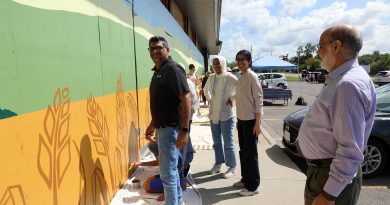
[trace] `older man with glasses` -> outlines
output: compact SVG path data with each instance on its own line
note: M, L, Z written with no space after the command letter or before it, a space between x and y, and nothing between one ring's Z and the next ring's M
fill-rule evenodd
M302 123L298 138L300 150L308 162L307 179L304 196L306 205L329 204L357 204L362 182L361 165L364 159L363 153L367 145L368 138L373 125L376 106L375 88L369 76L364 69L359 65L357 57L362 45L362 39L358 30L350 25L336 25L325 30L321 35L317 52L321 59L321 66L330 72L326 77L325 84Z
M177 167L179 155L179 150L187 145L191 107L191 100L190 91L187 82L185 71L179 64L173 61L169 55L169 47L167 41L162 37L156 36L149 39L149 48L150 56L155 65L153 69L154 73L150 85L150 107L152 119L145 132L146 138L151 138L156 134L160 159L160 176L164 186L165 204L172 205L184 204L183 194L180 185L179 173Z

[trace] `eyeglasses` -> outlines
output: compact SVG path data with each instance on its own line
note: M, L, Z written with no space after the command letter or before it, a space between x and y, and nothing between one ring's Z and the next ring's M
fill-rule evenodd
M154 51L159 52L160 52L166 47L159 46L155 46L157 47L150 47L148 48L149 52L156 52Z
M329 44L329 43L333 43L335 41L333 40L334 41L329 41L322 43L320 43L316 45L317 49L321 49L322 47L322 45Z
M246 61L248 59L244 58L236 58L237 63L239 61Z

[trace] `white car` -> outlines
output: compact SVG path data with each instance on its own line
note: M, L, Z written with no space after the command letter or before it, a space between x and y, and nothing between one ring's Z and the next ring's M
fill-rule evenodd
M380 71L376 76L374 82L379 85L384 85L382 84L390 83L390 71Z
M258 73L259 80L261 80L262 85L268 87L273 88L277 87L283 89L287 88L288 86L285 75L281 73Z

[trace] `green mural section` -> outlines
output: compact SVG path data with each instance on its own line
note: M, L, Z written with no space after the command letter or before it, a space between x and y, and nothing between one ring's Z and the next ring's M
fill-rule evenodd
M59 88L68 87L72 94L71 101L75 102L87 99L90 94L96 97L115 94L117 86L117 81L121 76L124 91L148 88L150 81L153 64L149 56L148 47L148 39L153 35L160 35L167 38L171 49L171 54L174 60L182 63L186 66L191 63L202 65L202 63L194 61L194 52L181 39L168 35L169 31L163 26L153 26L148 22L138 16L134 17L136 31L132 29L133 21L131 5L123 1L90 1L96 8L96 15L82 14L82 9L73 12L59 9L43 9L22 4L9 0L1 0L0 5L0 94L0 119L46 109L52 98L52 94ZM170 23L173 19L167 19Z
M96 97L116 93L116 82L120 75L123 81L124 90L136 90L134 66L133 34L132 30L103 17L91 16L63 11L45 10L22 5L9 1L0 1L1 36L0 41L0 50L1 56L0 66L1 70L0 93L0 108L7 109L18 114L26 113L46 108L52 98L52 94L58 87L68 87L72 94L72 101L84 100L91 94Z

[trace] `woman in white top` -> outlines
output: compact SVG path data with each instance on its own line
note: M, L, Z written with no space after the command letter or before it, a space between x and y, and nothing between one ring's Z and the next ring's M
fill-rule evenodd
M227 171L223 175L224 178L229 178L235 175L236 160L233 139L233 133L235 115L233 107L233 97L235 94L236 84L237 78L227 71L225 58L221 56L216 56L212 61L215 73L210 75L204 88L204 94L206 98L210 103L209 108L209 115L213 140L213 146L215 154L215 163L213 167L210 171L211 174L219 173L221 168L221 164L225 162L228 167Z
M233 186L242 188L242 190L238 193L243 196L250 196L258 193L258 187L260 184L260 177L257 146L259 136L261 132L260 124L261 122L261 116L263 112L263 91L257 76L250 68L252 62L251 53L246 50L240 50L236 56L236 63L240 71L240 76L237 81L236 94L237 118L237 127L240 151L239 151L241 166L241 171L242 179L238 182L234 183Z
M187 75L188 79L192 81L195 86L196 95L199 100L199 92L198 94L199 81L195 73L196 70L194 65L192 64L190 64L189 67L189 73ZM201 115L199 106L197 109L198 110L198 114L196 115L200 116Z

